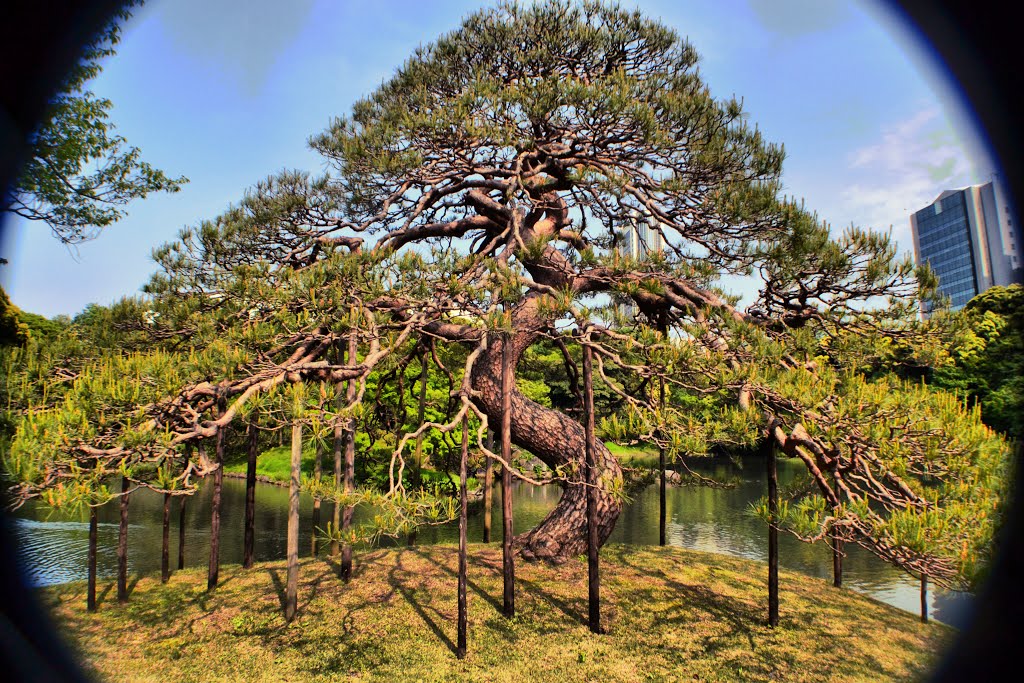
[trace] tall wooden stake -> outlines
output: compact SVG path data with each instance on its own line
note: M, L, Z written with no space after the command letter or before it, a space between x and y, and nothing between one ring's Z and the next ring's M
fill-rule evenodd
M289 503L287 527L287 574L285 604L285 618L289 623L293 620L297 610L299 509L302 444L302 425L296 421L292 426L291 459L291 469L289 487Z
M483 534L482 543L490 543L491 541L494 474L493 469L493 462L491 456L485 456L485 464L483 490L484 497L483 500L484 511ZM488 429L486 444L486 449L493 452L494 446L494 429Z
M161 567L161 583L168 583L170 572L169 560L170 514L171 494L164 493L162 540Z
M345 447L345 428L341 422L336 422L334 429L333 454L333 468L335 489L340 490L343 483L343 458ZM341 526L341 507L336 501L333 506L332 517L333 532L328 555L335 558L340 552L340 545L337 539ZM337 349L340 363L344 365L346 361L346 348L339 345ZM341 383L339 383L336 404L339 409L343 407L344 399L340 393Z
M659 545L665 546L667 541L667 493L666 450L662 443L659 447L659 470L660 474L659 497ZM665 392L664 379L659 377L660 405L663 411L665 403ZM660 435L663 439L665 435Z
M185 547L186 525L186 506L187 496L179 496L179 517L178 562L178 570L184 569L185 563L185 556L184 551ZM193 448L192 444L188 443L185 448L185 465L187 466L191 459Z
M178 569L184 569L185 563L185 547L186 525L186 506L187 496L179 496L179 528L178 551Z
M89 528L88 551L88 574L87 597L87 609L90 613L96 611L97 606L96 599L97 557L98 529L98 521L96 508L90 506L89 511L90 515Z
M583 351L585 433L586 442L585 447L587 494L586 504L587 528L588 582L589 628L594 633L602 633L600 618L599 532L597 520L597 511L596 488L598 484L598 475L595 460L595 424L593 394L592 361L592 348L584 344Z
M427 392L428 372L428 360L427 353L425 350L421 359L421 376L420 393L418 401L418 409L417 424L422 425L425 419L425 412ZM415 455L414 459L415 465L413 473L414 478L413 487L418 488L422 486L422 468L423 464L422 447L423 436L422 434L417 437L415 447Z
M119 531L117 553L118 564L117 587L117 600L122 603L128 600L127 586L128 544L128 530L129 482L127 477L122 477L122 493L120 499L120 510Z
M833 585L837 588L842 588L842 579L843 567L842 563L843 555L842 550L843 544L837 529L834 524L830 535L832 548L833 570ZM840 491L838 479L835 486L835 492L838 499ZM834 476L839 477L837 468Z
M768 604L769 608L768 625L774 627L779 623L778 548L778 530L777 525L778 501L776 455L775 446L770 437L766 444L767 453L768 507L770 519L768 533L769 546L768 553Z
M246 483L245 500L244 529L243 568L251 568L254 561L255 525L255 498L258 445L258 432L257 415L252 413L248 427Z
M468 571L467 550L468 499L467 486L467 470L469 435L468 415L464 415L462 422L463 431L460 464L460 501L459 534L458 579L458 629L456 654L459 659L465 658L467 648L468 609L467 604L467 575Z
M318 556L319 548L319 543L318 528L321 522L321 510L322 502L320 496L315 496L313 500L311 543L311 553L314 558ZM322 450L318 442L315 447L314 454L314 463L313 476L314 480L319 481L322 476Z
M666 451L663 442L659 447L659 545L664 547L667 543L667 474ZM663 414L662 419L664 419L665 395L664 377L659 377L659 406ZM667 337L667 323L663 315L659 322L659 331ZM665 434L660 434L660 441L664 440Z
M344 459L344 489L347 494L351 494L354 490L355 430L356 422L354 417L350 417L347 422ZM350 580L352 573L352 545L347 543L342 546L341 571L341 577L346 582ZM358 339L354 330L349 334L348 343L348 363L353 363L357 362L358 346ZM354 507L350 505L344 508L342 519L342 533L347 533L350 529L353 517ZM346 397L348 405L355 401L357 391L357 384L355 379L349 379L347 387Z
M214 485L211 509L210 553L208 571L208 591L217 587L219 579L219 560L223 470L226 430L221 426L217 431L215 448L216 466L213 476L213 485ZM226 408L225 398L218 398L216 414L218 418Z
M513 617L515 613L515 580L514 561L512 545L513 537L512 478L510 466L511 462L511 402L514 380L512 363L511 338L507 337L503 342L502 361L502 378L501 382L502 398L501 447L501 456L505 463L502 468L503 556L503 612L506 617Z
M928 579L927 574L921 574L920 591L921 617L922 623L928 623L929 619L928 612Z

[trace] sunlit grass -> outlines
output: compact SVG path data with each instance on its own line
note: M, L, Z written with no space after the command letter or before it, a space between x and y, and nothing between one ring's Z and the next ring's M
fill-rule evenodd
M138 579L128 605L118 606L108 591L97 614L86 614L83 583L48 588L41 592L77 653L98 676L112 681L445 680L494 681L564 680L595 681L677 680L726 681L879 681L921 678L954 631L938 623L921 624L916 616L812 578L783 570L781 624L776 630L766 627L765 565L675 548L609 546L602 550L602 595L607 635L594 635L586 628L586 564L576 560L560 567L518 562L517 617L510 621L501 616L500 547L473 545L470 553L469 656L460 662L450 650L456 637L456 552L453 546L426 546L359 553L353 582L341 583L333 560L308 559L300 567L299 615L290 626L283 621L281 598L286 574L282 562L259 564L249 571L235 566L221 568L222 584L212 595L205 592L206 570L181 570L164 587L155 576Z

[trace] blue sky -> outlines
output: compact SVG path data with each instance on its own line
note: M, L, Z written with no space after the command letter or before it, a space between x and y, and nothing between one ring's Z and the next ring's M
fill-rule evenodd
M1 251L11 264L0 269L3 284L18 307L49 316L75 313L91 302L105 304L138 291L154 270L149 252L187 226L217 215L254 183L285 167L321 171L323 159L306 148L306 140L389 77L415 48L458 26L462 17L491 1L428 1L226 0L151 0L127 25L118 54L107 62L92 90L114 101L113 119L120 134L142 149L144 158L173 175L185 174L192 180L179 194L154 196L131 205L128 217L74 251L60 245L43 225L10 222ZM688 0L638 0L634 5L687 36L702 57L701 71L716 97L741 96L748 114L770 140L784 143L788 154L783 177L786 194L801 197L837 230L852 224L893 230L902 250L912 250L907 216L947 188L990 180L994 169L970 123L970 116L939 65L890 9L874 0Z

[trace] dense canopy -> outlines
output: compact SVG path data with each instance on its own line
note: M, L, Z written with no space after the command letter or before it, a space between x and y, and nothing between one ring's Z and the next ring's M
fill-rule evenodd
M783 149L764 140L735 99L717 100L700 78L695 50L672 30L633 11L596 2L505 5L470 15L460 28L416 52L386 83L310 141L331 166L323 177L287 171L258 184L235 206L154 252L159 268L143 298L119 305L116 342L44 360L23 400L23 418L7 461L25 498L45 493L52 501L99 500L104 478L118 470L143 486L187 490L213 465L198 459L183 466L183 448L248 415L307 421L320 436L351 416L371 435L360 458L386 456L387 482L373 502L399 501L386 524L411 524L445 515L444 506L410 490L406 461L416 437L429 429L455 434L468 413L476 450L503 459L485 447L485 430L502 419L502 359L516 365L531 348L558 349L573 393L578 395L578 347L591 347L606 400L601 428L607 439L656 443L676 459L769 443L805 463L809 480L775 520L808 540L832 535L949 586L970 582L986 558L1006 492L1006 445L956 398L896 377L877 362L894 343L923 355L927 331L916 319L918 297L930 293L934 278L898 256L889 235L855 227L836 236L801 204L780 196ZM577 416L543 405L515 386L511 398L511 439L523 454L518 476L558 482L564 490L557 508L516 542L525 557L562 562L585 549L584 429ZM404 407L408 366L425 354L448 378L450 398L437 421L409 420ZM622 469L613 454L597 443L599 538L608 538L625 498ZM758 286L757 300L745 309L718 287L724 274L745 275ZM346 358L342 350L354 336L359 352ZM539 472L525 464L531 455L546 466ZM350 379L358 388L346 396L340 387Z

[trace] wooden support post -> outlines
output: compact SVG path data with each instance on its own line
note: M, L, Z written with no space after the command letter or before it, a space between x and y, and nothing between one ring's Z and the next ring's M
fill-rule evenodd
M161 570L161 583L168 583L170 573L169 558L170 516L171 493L165 493L163 502L162 537Z
M247 569L252 567L254 561L255 527L255 493L258 446L258 430L257 417L254 412L250 418L248 429L246 484L245 499L244 529L243 567Z
M208 571L208 590L213 590L218 585L219 577L219 561L223 471L226 431L225 427L220 427L217 431L215 446L216 469L213 474L213 495L211 507L210 553ZM217 402L216 416L220 416L226 408L226 400L221 396Z
M185 547L186 529L186 506L187 496L179 496L179 513L178 566L179 570L184 569L185 563L185 555L184 551ZM185 448L185 466L187 467L191 458L193 447L192 443L188 443Z
M335 490L341 490L343 483L343 459L345 448L345 427L339 420L334 427L333 456L333 467ZM332 513L332 536L329 549L329 556L334 557L338 556L340 552L340 545L337 539L341 526L341 506L335 501ZM342 382L337 385L336 405L340 410L344 405L344 399L341 393ZM346 364L347 348L339 345L337 350L340 364Z
M121 497L119 501L120 509L119 530L117 552L118 565L117 584L117 600L122 603L128 600L127 584L128 546L128 532L129 482L128 477L122 477Z
M96 592L97 566L98 524L97 512L95 507L90 506L89 511L90 516L89 527L88 552L88 561L87 610L94 613L97 609Z
M425 349L421 359L421 379L420 392L418 403L417 426L422 425L425 420L425 412L427 392L428 372L428 357ZM422 470L423 464L422 449L423 433L416 438L414 457L413 488L420 488L422 485Z
M345 493L350 494L354 491L355 430L356 422L354 417L350 417L347 421L345 445L343 479ZM351 579L352 571L352 545L347 543L342 546L341 571L341 577L346 582ZM354 330L349 334L348 343L348 361L351 364L358 361L358 339ZM350 505L345 507L342 514L342 533L348 533L353 519L354 507ZM346 399L348 404L354 403L357 393L357 383L355 379L349 379L347 385Z
M506 617L513 617L515 613L515 575L512 543L513 537L512 480L511 469L511 399L514 386L511 346L511 337L503 339L501 389L502 393L501 456L505 463L502 469L502 496L503 530L502 546L503 554L503 612Z
M770 437L766 442L769 522L768 537L769 542L768 555L768 605L769 609L768 624L772 627L778 626L779 620L779 592L778 577L779 569L777 516L778 512L778 490L775 446Z
M843 568L842 563L843 551L842 553L843 544L835 524L834 523L830 535L830 539L832 548L833 570L833 585L837 588L842 588L842 576ZM836 480L834 488L837 501L840 495L838 459L834 471L834 476ZM838 506L836 511L838 513Z
M289 623L293 620L297 611L299 510L302 444L302 425L296 421L292 426L291 459L291 466L289 486L289 502L287 526L287 573L285 603L285 618Z
M462 422L462 437L460 467L460 505L459 528L458 583L458 610L457 643L456 655L460 660L465 657L467 649L468 609L467 602L467 576L468 570L467 547L468 504L467 481L467 470L469 435L469 428L468 415L464 415Z
M928 606L928 579L927 574L922 574L920 584L921 623L929 623Z
M493 462L491 456L485 456L485 464L483 490L484 521L483 522L483 543L491 543L491 538L492 523L493 489L494 484L493 477ZM489 428L485 445L488 451L493 451L494 447L494 430Z
M318 528L321 523L321 513L322 501L319 496L314 496L312 514L311 549L311 553L314 558L318 556L319 550L319 543ZM314 458L313 479L318 482L322 477L322 449L317 441L314 452Z
M659 471L660 475L659 490L659 545L665 546L667 542L667 476L666 451L664 445L660 443L659 448ZM664 411L665 399L665 393L664 378L659 378L660 407ZM665 434L658 435L663 439Z
M184 569L185 563L185 548L186 526L186 506L187 496L179 496L179 528L178 551L178 569Z
M595 461L595 423L593 393L592 362L592 350L589 345L583 345L583 352L585 435L586 440L585 447L587 496L586 501L587 532L589 629L594 633L602 633L600 617L599 531L597 521L597 499L596 488L599 484Z

